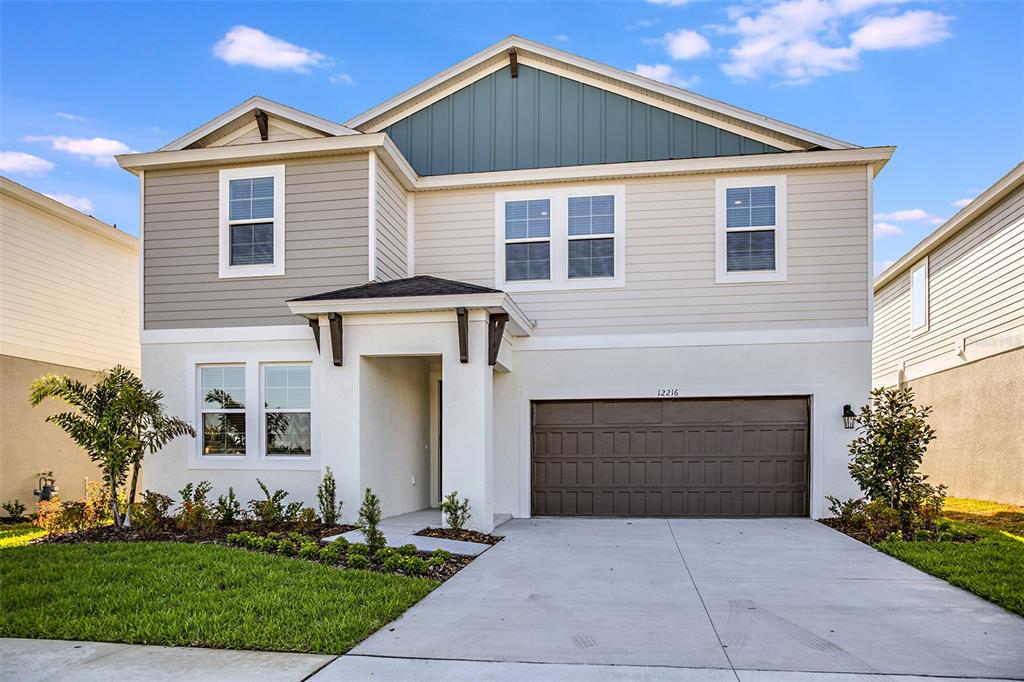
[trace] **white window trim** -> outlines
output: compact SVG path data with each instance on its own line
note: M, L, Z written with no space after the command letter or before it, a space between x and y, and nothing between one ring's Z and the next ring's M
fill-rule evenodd
M929 260L927 256L910 270L910 300L911 314L910 318L911 336L912 337L928 332L930 327L930 279ZM914 275L923 270L924 274L924 289L923 293L924 321L920 326L914 327L914 313L915 309L914 298Z
M231 278L281 276L285 275L285 165L270 165L253 167L222 169L219 173L219 278ZM273 262L269 264L239 265L230 265L230 257L229 184L231 180L251 178L272 176L274 180L274 253Z
M319 409L317 371L319 356L314 353L294 353L290 352L270 353L201 353L186 357L187 394L188 398L187 413L196 428L197 436L190 438L193 442L188 462L188 469L205 470L279 470L320 471L320 458ZM269 364L311 364L311 456L267 456L265 450L263 394L263 367ZM246 455L203 455L202 448L201 385L199 379L200 367L211 365L244 365L246 385Z
M543 187L527 190L495 193L495 287L510 292L592 289L624 287L626 283L625 262L625 185L580 185L569 187ZM594 196L613 195L615 205L614 213L615 229L613 235L578 236L572 239L589 238L614 238L614 267L615 273L614 277L568 278L568 203L570 198ZM505 277L505 202L530 200L549 199L551 208L551 226L548 240L550 244L550 280L529 280L506 282ZM510 240L515 242L546 241L541 238Z
M260 448L260 457L265 460L306 461L312 458L314 452L313 445L313 431L315 427L313 417L313 380L314 370L312 362L296 361L275 361L273 362L260 362L258 368L260 385L259 390L260 397L259 408ZM310 409L285 408L269 410L266 406L266 397L265 369L270 366L310 366ZM311 455L274 455L268 454L268 446L266 432L266 421L268 412L279 413L293 413L310 414L310 439Z
M741 176L715 179L715 280L717 284L740 283L777 282L787 281L787 177L783 175L777 176ZM727 267L726 191L731 188L761 186L774 186L776 195L776 212L774 228L762 226L749 228L735 228L729 231L759 231L768 229L775 229L775 269L770 271L728 272Z

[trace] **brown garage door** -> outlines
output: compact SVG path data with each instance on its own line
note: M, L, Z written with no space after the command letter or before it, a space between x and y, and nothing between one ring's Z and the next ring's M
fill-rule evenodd
M701 517L806 516L808 512L808 399L783 398L555 401L533 403L532 460L533 515L596 516L688 516Z

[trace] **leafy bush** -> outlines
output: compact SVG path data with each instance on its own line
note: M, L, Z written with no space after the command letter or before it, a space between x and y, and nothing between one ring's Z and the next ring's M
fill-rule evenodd
M314 560L318 558L320 549L316 542L309 541L300 545L298 552L298 557L309 560Z
M428 566L426 560L418 556L406 556L404 559L404 563L402 568L407 574L415 576L424 574L427 570Z
M369 565L369 558L364 554L353 553L349 552L347 559L347 567L354 569L366 569Z
M872 390L870 404L863 407L856 421L860 435L850 445L852 460L849 467L850 474L870 501L881 503L896 511L903 537L908 540L918 528L932 526L940 514L945 493L945 486L934 486L927 482L927 476L918 471L928 445L935 437L935 432L926 422L932 408L915 406L913 391L908 388L884 387Z
M182 499L181 509L177 518L177 528L187 531L202 532L210 530L214 523L214 509L207 497L212 487L210 481L201 481L196 484L189 483L179 491Z
M348 546L348 552L357 554L368 555L369 549L367 545L362 543L353 543Z
M225 537L228 544L252 548L257 548L258 541L262 539L257 535L250 531L240 531L242 532L230 533Z
M416 546L412 543L404 544L397 549L399 553L405 556L412 556L416 554L417 550Z
M227 495L219 495L217 501L215 511L218 521L223 524L232 524L241 519L243 512L240 501L236 497L233 487L229 487Z
M278 542L277 547L277 553L287 556L295 556L298 552L299 546L293 541L289 539L283 539Z
M336 500L336 482L330 467L328 465L325 470L322 480L317 491L317 497L320 516L324 524L328 526L336 526L341 516L342 503Z
M440 559L443 563L451 558L451 553L443 549L439 548L432 551L432 558L436 559Z
M870 501L865 498L853 498L845 501L829 496L831 518L828 524L866 543L872 544L890 537L893 533L900 534L899 514L883 502Z
M21 504L19 499L15 499L12 501L4 502L1 506L8 514L11 519L17 520L22 518L26 509L25 505Z
M382 563L392 556L399 554L397 550L393 548L388 547L384 547L376 551L374 557L377 561Z
M458 500L458 494L456 490L445 497L440 506L445 518L447 526L453 530L462 530L471 517L469 498L464 498L461 504Z
M142 529L152 529L164 526L169 519L168 513L174 503L172 497L146 489L141 496L141 502L137 504L133 512L133 525Z
M370 488L366 488L362 505L357 518L357 525L363 533L364 539L372 554L386 544L385 535L378 529L382 514L379 499Z
M56 498L39 503L39 510L34 524L44 530L50 535L93 528L111 522L111 513L106 489L100 481L91 481L87 484L85 497L78 501L64 502Z
M279 489L272 493L262 481L257 478L257 483L265 496L264 500L256 499L248 501L248 507L253 517L260 522L267 524L279 524L285 519L286 511L282 501L289 495L286 491Z
M404 567L406 557L396 553L395 553L388 556L381 562L384 569L390 572L396 572Z
M311 530L320 526L320 519L313 508L301 506L301 503L292 503L299 504L301 508L292 518L301 528ZM286 508L286 517L289 510Z
M339 562L344 555L347 543L340 539L319 548L319 560L331 564L335 564Z
M427 562L428 566L432 568L441 568L446 564L446 559L438 556L432 556Z

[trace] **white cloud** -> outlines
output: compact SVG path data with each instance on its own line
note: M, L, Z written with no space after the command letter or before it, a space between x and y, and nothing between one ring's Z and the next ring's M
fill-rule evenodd
M902 234L902 229L898 226L888 222L880 221L882 222L876 221L874 224L874 238L879 239L895 236L898 236Z
M213 48L213 55L232 65L247 65L266 69L304 73L308 73L311 67L326 65L329 61L326 55L285 41L271 36L258 29L240 25L232 28Z
M678 75L670 65L664 64L637 64L633 72L638 75L682 88L687 88L696 86L700 81L699 76L694 75L689 78L685 78Z
M874 264L874 269L876 278L879 275L892 265L896 261L890 260L884 260L882 261L876 261Z
M883 8L899 4L901 0L784 0L773 4L731 8L726 11L733 25L716 27L719 32L738 36L738 41L729 51L729 60L721 66L726 74L741 80L752 80L771 75L781 76L786 84L802 84L829 74L856 70L860 65L859 57L863 51L925 46L950 36L946 26L953 18L927 11L910 11L892 16L871 16L860 22L860 14L877 7Z
M350 85L354 83L354 78L350 75L346 73L339 73L328 78L331 83L338 84Z
M658 22L655 20L642 19L632 24L626 26L626 30L631 30L643 28L649 28L654 26Z
M92 213L94 208L92 203L88 198L75 196L61 193L52 194L48 193L44 193L44 195L83 213Z
M952 17L925 10L909 11L897 16L887 16L871 17L856 31L850 35L852 47L863 50L881 50L920 47L938 42L951 36L948 27Z
M952 205L958 208L963 208L970 204L975 198L963 198L953 202Z
M681 6L687 4L692 0L647 0L648 4L656 5L669 6Z
M932 215L921 209L916 208L912 209L897 210L890 212L878 212L874 214L875 220L887 220L901 222L921 221L933 219Z
M707 40L700 34L692 30L682 29L664 36L669 56L675 60L684 60L697 58L710 53L711 47Z
M77 115L64 112L56 112L55 114L56 116L67 120L78 121L83 121L84 117Z
M555 40L561 42L566 42L570 40L569 36L565 34L556 34L554 37Z
M0 172L12 174L37 175L43 174L53 169L54 165L52 162L33 155L21 152L5 151L0 151Z
M91 138L72 138L64 136L28 136L23 139L30 142L44 141L49 143L52 149L74 154L80 157L89 159L98 166L108 166L115 163L114 155L128 153L133 151L130 147L121 141L99 137Z

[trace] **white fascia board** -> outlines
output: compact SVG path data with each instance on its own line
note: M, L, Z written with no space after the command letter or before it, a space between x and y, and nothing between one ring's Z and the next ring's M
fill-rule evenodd
M873 284L876 295L887 285L917 262L969 224L974 219L990 208L994 204L1019 187L1024 184L1024 162L1021 162L952 217L916 245L906 254L879 275Z
M510 330L515 336L528 336L534 324L512 300L502 291L492 293L467 294L436 296L412 296L376 298L300 301L287 302L292 313L309 317L317 316L333 312L343 315L392 313L419 312L454 309L459 307L483 309L493 312L504 312L509 314Z
M158 151L170 151L181 150L228 123L249 112L259 109L277 117L297 123L331 135L344 136L361 134L348 127L258 96L254 96L159 149Z
M576 68L593 72L605 77L654 92L675 100L729 117L747 124L771 130L787 136L830 149L851 149L859 146L780 121L686 90L669 85L532 41L513 35L480 52L347 121L345 125L355 129L435 87L441 86L450 79L514 47ZM468 83L460 81L452 87L463 87ZM523 58L528 59L529 55L524 53ZM481 76L488 74L482 71Z

